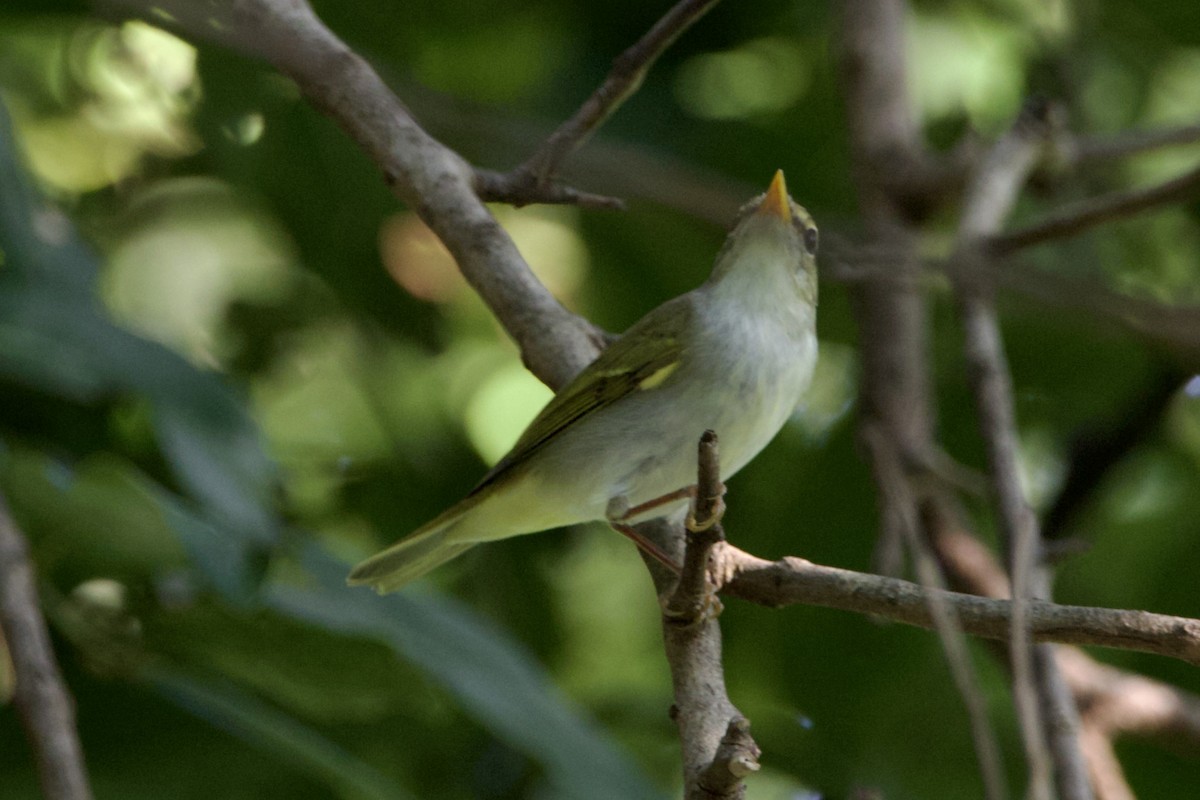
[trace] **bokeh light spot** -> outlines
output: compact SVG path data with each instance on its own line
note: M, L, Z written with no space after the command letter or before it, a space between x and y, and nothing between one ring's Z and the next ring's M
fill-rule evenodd
M792 105L809 88L810 71L803 53L796 44L781 38L763 38L732 50L695 56L684 63L676 76L675 93L681 106L694 116L712 119L736 119L783 110Z

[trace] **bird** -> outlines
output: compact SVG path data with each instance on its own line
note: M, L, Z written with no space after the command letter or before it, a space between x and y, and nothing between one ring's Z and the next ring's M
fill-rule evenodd
M721 481L735 474L770 442L792 414L812 380L818 349L816 331L818 230L810 214L788 195L784 174L778 170L766 191L742 206L705 283L651 310L604 350L547 403L509 451L461 501L399 541L355 566L347 578L350 585L369 585L381 594L398 589L478 544L595 520L608 521L625 533L636 523L683 512L696 475L696 443L706 429L721 437Z

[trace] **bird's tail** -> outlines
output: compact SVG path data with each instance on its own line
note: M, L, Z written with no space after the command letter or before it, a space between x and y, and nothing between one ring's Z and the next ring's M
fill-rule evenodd
M365 560L354 567L348 578L349 585L369 585L381 594L396 590L464 552L473 546L475 542L466 542L449 535L455 526L456 520L452 519L439 525L437 520L416 531L385 550Z

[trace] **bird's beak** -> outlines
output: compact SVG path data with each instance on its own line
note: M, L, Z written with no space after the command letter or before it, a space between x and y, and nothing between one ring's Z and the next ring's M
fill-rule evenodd
M783 170L779 169L776 173L762 201L757 210L758 214L771 214L777 216L786 222L791 222L791 212Z

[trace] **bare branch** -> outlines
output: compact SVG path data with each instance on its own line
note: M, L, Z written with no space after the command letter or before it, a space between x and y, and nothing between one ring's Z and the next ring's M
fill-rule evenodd
M907 225L902 208L905 203L890 175L913 172L913 165L922 161L923 146L909 100L905 19L908 5L902 0L850 0L843 4L839 70L846 102L856 192L870 239L869 250L886 254L883 275L856 287L853 308L862 346L862 432L875 423L905 461L911 455L932 449L934 407L929 378L927 304L920 284L915 234ZM897 575L902 564L904 519L912 510L897 507L881 485L876 569ZM831 263L827 249L822 268L828 272Z
M849 284L877 284L912 289L934 290L940 283L940 276L953 274L956 278L972 285L995 286L1051 308L1085 312L1087 320L1104 324L1115 324L1154 345L1175 352L1188 361L1200 359L1200 306L1171 304L1114 291L1099 282L1071 277L1026 262L1015 256L994 260L977 251L970 254L967 261L926 260L921 273L908 273L897 269L896 255L884 248L856 246L829 235L836 245L824 248L823 275L828 280ZM910 453L917 463L932 456Z
M1121 735L1158 737L1177 747L1182 743L1200 751L1200 697L1155 680L1102 664L1078 648L1061 645L1055 649L1057 664L1081 711L1081 742L1098 800L1128 800L1127 786L1119 763L1112 754L1111 739ZM932 542L947 574L960 589L976 594L996 598L1009 596L1009 585L1006 577L990 551L973 536L954 525L938 525Z
M912 582L820 565L793 556L771 563L724 543L721 557L730 563L732 577L722 592L768 607L805 604L875 615L898 622L932 630L934 625L925 590ZM1028 602L1029 629L1034 641L1097 646L1153 653L1200 665L1200 620L1138 611L1063 605L1042 601ZM1007 640L1012 616L1012 602L953 592L944 592L941 597L954 609L966 633L990 639Z
M673 684L675 701L672 716L678 728L682 748L685 797L689 800L709 800L700 784L701 776L710 770L731 721L743 717L728 698L724 681L721 636L718 620L714 617L704 618L692 624L681 624L664 613L663 620L664 641ZM723 797L740 797L740 782L731 793L727 792Z
M1048 542L1070 536L1076 516L1094 499L1102 483L1112 470L1159 428L1174 399L1190 376L1180 368L1162 364L1157 365L1150 376L1142 381L1137 395L1122 405L1117 412L1091 422L1076 430L1071 439L1066 474L1056 495L1043 514L1043 538Z
M743 777L758 768L759 749L749 734L749 724L728 699L721 659L721 633L717 617L720 607L709 579L709 561L715 545L725 539L719 523L724 507L715 433L708 430L700 439L696 498L688 526L689 530L681 575L663 608L663 633L676 697L671 715L678 725L683 753L685 796L688 800L718 800L744 797ZM656 581L661 594L665 583Z
M615 59L609 75L573 116L562 124L533 156L515 170L514 174L531 176L535 185L545 184L556 174L564 160L587 140L589 136L637 90L654 62L682 33L716 4L717 0L680 0L639 40Z
M957 235L959 247L969 244L976 238L990 234L999 229L1011 210L1026 180L1037 164L1042 152L1046 127L1043 115L1047 108L1043 106L1030 106L1025 109L1009 131L995 142L978 165L969 182L964 196Z
M338 124L372 159L397 197L414 209L447 246L463 273L519 347L525 363L535 375L552 387L561 386L596 355L605 335L584 319L567 311L535 277L511 240L475 193L476 172L465 160L426 133L368 63L352 51L323 24L305 0L225 0L203 4L177 0L149 3L132 0L100 0L100 7L112 15L138 16L194 39L215 42L268 62L294 81L309 100Z
M38 762L38 771L43 793L48 800L88 800L92 797L83 752L76 729L74 702L64 683L53 653L49 632L40 609L34 573L25 539L12 518L4 498L0 495L0 625L10 654L15 675L15 702Z
M1183 175L1147 188L1109 193L1061 210L1041 221L1005 234L993 236L985 243L988 251L995 255L1006 255L1018 249L1080 234L1104 222L1130 217L1141 212L1193 198L1200 194L1200 165Z
M1160 681L1097 662L1085 653L1075 648L1063 647L1059 653L1059 663L1063 674L1078 698L1086 724L1110 737L1129 735L1158 738L1176 748L1185 747L1194 752L1200 752L1200 697Z
M1009 796L999 747L987 714L986 702L973 667L959 620L944 595L945 582L939 566L922 534L917 514L918 503L911 495L911 488L905 469L889 440L876 425L865 423L862 430L862 437L869 447L877 484L888 497L888 505L902 512L902 531L922 586L926 591L930 615L943 648L951 675L967 710L974 744L984 785L984 796L990 800L1001 800Z
M1090 777L1098 800L1136 800L1136 797L1125 779L1124 772L1115 751L1112 740L1102 732L1087 724L1082 724L1080 732L1081 748L1088 763Z
M1200 123L1175 128L1140 131L1129 131L1103 138L1080 139L1070 143L1065 148L1066 152L1062 154L1069 168L1101 162L1107 162L1173 146L1192 144L1200 141Z
M536 184L531 181L514 181L511 175L490 170L476 168L474 178L475 190L480 199L489 202L502 202L518 207L536 203L577 205L583 208L603 210L625 210L625 204L622 199L589 193L555 183Z
M1014 697L1030 774L1030 792L1034 798L1052 798L1054 780L1067 800L1090 800L1092 794L1077 739L1078 716L1050 653L1035 654L1031 644L1025 609L1026 598L1049 599L1049 579L1039 563L1042 550L1038 525L1021 488L1012 384L995 308L990 294L956 276L955 286L965 338L964 351L988 461L1000 531L1013 587L1013 606L1010 651ZM957 253L951 263L966 263L972 245L1000 228L1041 156L1049 129L1049 106L1028 106L1011 129L994 144L969 181L959 227Z

